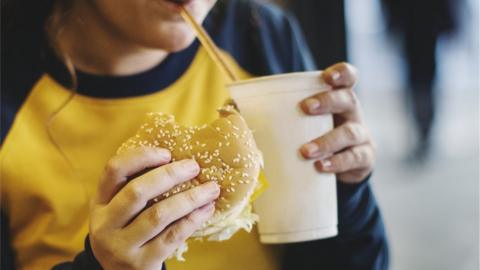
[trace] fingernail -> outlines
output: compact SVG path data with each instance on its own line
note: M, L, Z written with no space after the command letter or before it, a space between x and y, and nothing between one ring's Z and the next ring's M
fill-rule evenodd
M332 71L331 74L331 78L334 82L335 81L339 80L341 76L340 72L336 71Z
M215 203L213 202L210 203L205 206L205 212L213 212L213 211L215 208Z
M187 160L182 161L182 167L186 170L187 170L192 173L196 173L199 172L199 166L197 162L193 160L189 159Z
M332 162L330 160L326 159L327 160L322 160L320 161L323 168L327 169L332 167Z
M162 148L156 148L157 154L165 158L166 158L170 159L171 157L171 152L169 150Z
M319 147L314 143L306 143L308 144L304 144L302 147L303 152L309 156L311 156L315 154L319 149Z
M309 112L312 113L316 111L320 108L320 101L319 103L318 99L312 98L307 98L309 99L305 100L305 103L307 107Z
M205 185L205 186L209 191L211 195L218 195L220 191L220 188L218 184L214 181L211 181L206 184Z

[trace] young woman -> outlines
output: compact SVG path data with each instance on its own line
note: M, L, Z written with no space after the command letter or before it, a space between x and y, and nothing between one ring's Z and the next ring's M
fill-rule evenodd
M143 211L146 202L176 184L194 178L200 170L193 160L170 162L170 153L162 149L140 148L121 155L115 155L116 148L136 131L146 112L159 111L174 114L182 124L205 124L216 118L216 110L227 97L222 75L195 39L193 31L180 18L176 4L166 0L49 0L37 1L15 0L3 5L2 52L2 144L1 148L2 208L2 269L160 269L164 264L169 269L298 269L320 265L329 269L387 269L387 245L381 217L368 183L375 157L374 148L353 90L356 79L355 70L348 64L337 64L327 69L322 77L335 89L298 102L310 117L333 112L336 128L329 133L298 147L305 157L313 160L318 172L334 172L338 175L339 236L332 239L288 246L261 245L256 234L239 233L227 242L192 243L183 264L166 258L213 213L213 203L219 192L217 185L205 184L161 202ZM315 69L295 22L274 6L246 1L190 0L184 3L198 21L202 21L241 78L254 76ZM133 178L146 168L154 168L149 173Z

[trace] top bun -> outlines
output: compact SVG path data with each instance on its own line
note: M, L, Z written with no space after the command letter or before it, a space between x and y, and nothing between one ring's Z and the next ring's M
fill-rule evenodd
M256 219L255 215L251 213L250 199L257 185L260 169L262 165L262 156L256 145L251 131L242 117L232 106L228 105L218 109L220 117L208 125L204 125L200 127L188 127L175 123L175 116L162 113L149 113L147 121L142 125L135 135L124 143L119 149L119 153L131 148L142 146L158 147L168 149L172 154L172 162L184 159L193 159L197 161L201 169L199 174L196 178L178 185L155 199L156 202L205 182L214 181L219 184L221 191L215 205L216 209L214 215L201 229L194 233L193 237L202 237L209 236L209 240L224 240L229 238L242 227L249 231Z

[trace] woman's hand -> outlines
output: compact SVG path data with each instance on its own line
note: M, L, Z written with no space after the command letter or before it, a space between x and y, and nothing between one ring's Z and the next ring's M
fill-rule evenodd
M147 202L178 184L191 179L198 175L200 168L194 160L186 160L170 163L171 157L169 150L143 147L135 149L112 158L107 165L99 186L98 194L94 200L90 215L90 241L94 255L105 269L160 269L163 262L195 231L214 213L214 200L219 196L220 190L216 182L209 182L156 203L146 209ZM156 168L129 181L132 176L137 175L149 168Z
M319 93L301 101L300 105L304 112L309 115L333 114L335 128L331 131L302 146L300 150L303 156L308 159L313 159L318 160L314 163L317 171L336 173L339 180L345 183L359 183L369 175L375 163L375 148L370 135L368 129L362 119L360 104L353 90L357 79L355 67L345 63L339 63L328 68L322 75L323 80L327 82L332 88L331 90Z

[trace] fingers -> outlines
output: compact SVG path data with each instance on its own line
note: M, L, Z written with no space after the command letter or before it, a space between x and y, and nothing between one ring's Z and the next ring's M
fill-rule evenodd
M165 149L148 147L138 147L121 154L119 154L110 159L105 168L104 173L99 183L98 192L96 196L96 203L105 204L109 202L118 191L126 184L128 177L149 168L160 166L167 163L171 160L171 155L169 151Z
M374 149L371 144L366 144L350 148L327 159L316 161L315 164L316 169L320 172L336 173L339 181L346 183L355 183L366 178L371 171L371 169L374 165L375 161L375 156Z
M326 69L322 74L323 80L335 88L340 88L344 87L346 88L353 87L357 81L357 71L355 67L347 63L341 62L343 63L338 63Z
M328 158L321 160L315 162L315 166L319 171L323 172L340 173L345 172L372 167L374 162L374 150L370 145L366 144L353 147L332 156Z
M197 176L200 170L199 165L193 160L181 160L183 161L174 162L152 170L147 173L132 180L112 199L108 206L110 212L115 215L112 219L114 219L116 225L122 227L136 216L142 210L146 207L148 201L171 189L178 184L192 179Z
M363 125L350 122L341 126L310 142L303 145L300 149L300 151L305 158L312 159L325 158L332 155L337 152L349 147L366 143L370 139L367 131Z
M300 106L305 113L309 115L313 115L332 114L336 128L323 136L303 145L299 150L306 159L321 159L315 163L315 166L319 171L336 173L340 181L353 183L362 181L371 171L375 157L373 144L367 129L363 123L360 105L353 88L357 81L357 71L353 66L347 63L338 63L326 69L322 74L322 79L333 89L321 92L315 95L311 96L300 102Z
M327 91L319 93L304 100L300 104L301 108L305 113L310 115L333 114L344 114L350 112L356 112L358 105L358 100L356 94L350 89L340 89L342 90Z
M153 205L144 211L131 223L125 229L129 239L130 239L139 246L143 245L161 232L171 223L187 215L196 209L208 204L215 200L220 195L220 189L216 182L209 182L184 192L178 194Z
M310 115L329 114L338 114L347 120L356 121L360 119L360 112L357 97L353 90L353 87L357 80L357 74L356 70L352 65L345 63L341 63L331 66L322 73L322 79L332 86L333 90L324 91L309 97L300 102L300 106L305 113Z
M170 226L158 236L156 238L144 245L145 250L149 250L153 254L166 257L170 256L175 250L178 247L183 243L213 215L215 209L213 203L210 203L194 211L187 216L177 221Z

